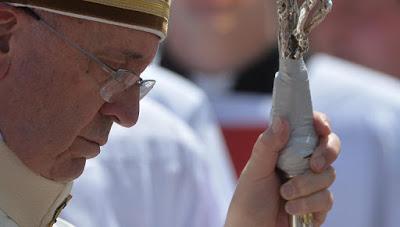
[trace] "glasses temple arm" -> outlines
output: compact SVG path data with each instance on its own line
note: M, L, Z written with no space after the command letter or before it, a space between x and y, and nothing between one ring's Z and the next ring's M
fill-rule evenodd
M84 54L92 60L101 65L104 70L111 74L115 74L115 70L111 67L104 63L96 57L96 56L82 48L77 44L73 42L66 38L63 34L59 32L55 29L49 24L40 17L36 12L31 9L27 7L18 7L34 18L36 20L45 26L52 32L71 46Z

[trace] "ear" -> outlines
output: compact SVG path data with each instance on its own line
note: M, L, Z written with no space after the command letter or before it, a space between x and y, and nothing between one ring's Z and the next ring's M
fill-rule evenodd
M17 25L18 18L18 14L17 9L11 6L4 4L0 4L0 80L6 76L9 69L11 63L10 48L10 40L16 29Z

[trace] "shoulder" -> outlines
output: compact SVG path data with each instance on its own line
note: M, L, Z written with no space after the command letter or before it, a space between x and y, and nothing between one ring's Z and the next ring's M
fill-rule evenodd
M340 59L327 55L317 54L309 61L310 85L313 93L313 98L318 102L319 100L327 102L331 101L330 105L334 104L339 106L351 103L351 106L364 109L374 107L374 109L381 108L387 108L400 111L400 81L383 73Z
M315 109L326 113L331 119L335 130L341 134L353 139L357 137L362 138L368 138L369 143L376 141L376 144L384 143L387 148L391 144L398 144L398 138L400 131L400 118L398 117L400 113L400 81L387 75L359 65L354 64L350 62L326 55L316 55L309 61L310 83L312 96Z

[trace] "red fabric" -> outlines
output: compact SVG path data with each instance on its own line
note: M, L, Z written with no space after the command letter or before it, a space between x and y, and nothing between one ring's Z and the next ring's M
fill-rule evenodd
M260 134L265 131L265 126L264 128L258 127L231 127L223 126L222 131L226 141L230 154L232 161L234 165L237 176L239 176L246 164L251 154L252 149L255 142Z

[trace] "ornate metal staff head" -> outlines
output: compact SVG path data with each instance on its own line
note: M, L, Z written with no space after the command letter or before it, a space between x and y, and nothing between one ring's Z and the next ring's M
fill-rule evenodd
M292 59L299 59L309 50L309 33L319 24L323 21L332 8L332 0L304 0L299 7L301 1L295 0L277 0L279 28L279 46L281 58ZM315 9L315 13L311 13Z

